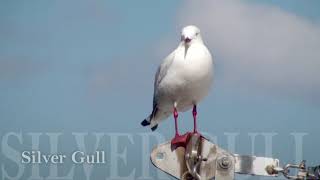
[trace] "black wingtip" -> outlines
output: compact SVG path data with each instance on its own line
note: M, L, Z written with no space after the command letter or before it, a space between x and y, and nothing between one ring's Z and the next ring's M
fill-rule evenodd
M150 128L152 129L150 130L155 131L157 129L158 125L156 125Z
M147 126L150 125L150 122L145 119L141 122L142 127L143 126Z

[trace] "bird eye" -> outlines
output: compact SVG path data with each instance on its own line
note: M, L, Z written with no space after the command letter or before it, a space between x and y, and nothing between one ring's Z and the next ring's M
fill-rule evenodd
M196 35L197 36L200 34L197 32Z

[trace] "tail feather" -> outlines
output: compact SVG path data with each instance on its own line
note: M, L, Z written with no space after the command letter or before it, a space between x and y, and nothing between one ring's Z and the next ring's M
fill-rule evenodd
M150 125L150 119L149 121L146 119L144 119L141 123L142 126L146 126ZM148 119L149 119L149 118L148 117Z
M157 123L155 126L151 127L151 130L154 131L157 129L158 125Z
M148 118L144 119L141 123L141 125L145 127L146 126L150 126L152 131L155 131L157 129L158 125L155 121L155 120L151 118L151 114Z
M155 118L156 118L158 110L159 109L155 106L157 105L155 105L152 112L148 117L149 118L144 119L141 123L142 126L150 126L152 131L155 131L157 129L158 125L158 123Z

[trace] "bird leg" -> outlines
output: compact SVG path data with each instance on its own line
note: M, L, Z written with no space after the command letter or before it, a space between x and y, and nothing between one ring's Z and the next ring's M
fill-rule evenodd
M175 136L171 141L171 145L172 149L174 149L180 146L181 146L185 147L189 136L189 133L183 134L185 135L180 135L178 131L178 122L177 124L178 118L178 112L176 108L174 108L173 114L175 122Z
M191 134L190 137L192 134L199 134L201 138L206 138L203 136L199 133L198 133L197 126L197 105L194 105L193 108L192 112L194 121L194 128L193 133L189 132Z
M173 112L175 123L175 136L179 136L178 127L177 121L178 119L178 112L176 108L174 108L174 112Z
M197 130L197 107L195 104L193 107L192 115L193 113L194 124L194 128L193 133L198 133Z

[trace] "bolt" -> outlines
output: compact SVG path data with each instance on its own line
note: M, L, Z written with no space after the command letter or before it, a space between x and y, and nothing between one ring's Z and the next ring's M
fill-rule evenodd
M226 156L222 157L219 161L219 164L221 168L226 169L228 169L230 165L230 159Z

